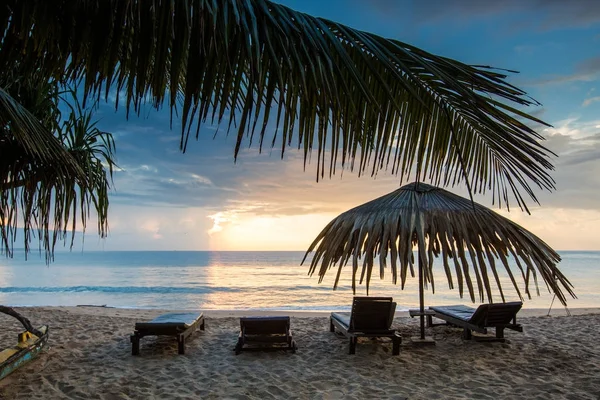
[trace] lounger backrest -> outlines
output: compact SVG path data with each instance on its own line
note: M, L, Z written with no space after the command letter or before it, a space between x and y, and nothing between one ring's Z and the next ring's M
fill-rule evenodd
M388 330L392 323L395 311L396 305L391 297L354 297L350 322L350 330Z
M290 321L289 317L268 317L264 318L240 318L240 325L243 332L248 335L275 334L288 334L290 327Z
M506 303L484 304L479 306L471 318L469 322L479 326L483 326L490 327L509 324L515 317L517 313L522 307L522 302L510 302Z

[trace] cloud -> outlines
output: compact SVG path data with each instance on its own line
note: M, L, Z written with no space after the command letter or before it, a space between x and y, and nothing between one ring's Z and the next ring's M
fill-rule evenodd
M600 213L600 159L600 120L583 120L577 117L573 117L565 120L554 122L555 128L549 128L544 131L547 140L542 144L557 154L558 158L551 160L555 166L555 171L551 174L556 181L556 191L551 193L545 192L538 196L544 208L549 207L564 209L594 210Z
M600 235L594 234L600 225L600 212L593 210L579 210L570 208L554 207L544 205L541 207L534 209L530 216L524 213L514 212L509 213L503 212L499 213L524 227L542 239L556 250L596 250L600 248Z
M209 178L192 173L190 175L193 180L195 180L196 183L206 185L213 185L212 181Z
M540 86L552 84L557 84L580 81L585 82L589 82L597 80L600 73L600 56L598 57L593 57L582 61L576 64L574 68L574 72L572 74L564 75L549 75L523 84L535 86Z
M110 231L108 237L103 240L99 239L94 229L96 221L92 218L88 223L88 229L83 246L84 251L101 250L208 250L209 237L207 232L210 228L210 220L206 217L211 213L200 207L169 207L159 208L151 206L142 206L131 204L111 203L109 214ZM80 247L77 238L76 247Z
M585 60L577 64L576 68L579 72L584 73L596 73L600 71L600 56L596 56Z
M142 223L142 224L138 226L138 229L142 231L143 232L150 233L152 238L155 239L160 239L162 238L162 234L160 232L160 227L159 223L155 220L147 220Z
M510 14L515 18L527 21L521 27L534 27L544 30L550 30L574 27L585 27L600 22L600 2L587 0L573 0L569 1L557 0L532 0L528 1L516 0L491 1L469 0L454 1L440 0L414 0L410 1L386 0L370 0L369 3L388 16L406 14L407 8L410 12L411 19L418 23L434 23L439 20L453 19L478 21L482 18Z
M222 223L230 221L225 217L223 212L218 212L218 213L210 215L207 217L213 221L213 225L208 231L209 236L210 236L215 233L220 232L223 230Z
M586 107L593 103L594 102L600 101L600 96L598 96L594 97L585 99L582 105L582 106Z

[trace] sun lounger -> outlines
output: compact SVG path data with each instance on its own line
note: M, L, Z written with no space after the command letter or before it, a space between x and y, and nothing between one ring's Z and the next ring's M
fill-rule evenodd
M395 312L396 304L391 297L354 297L351 312L347 313L336 312L331 313L330 322L330 331L334 333L336 328L347 337L349 338L349 354L355 354L355 350L358 337L387 337L391 338L393 345L392 355L398 355L400 351L401 335L393 329L390 329Z
M293 354L297 349L290 327L290 316L268 316L266 317L246 317L240 318L240 331L238 341L234 350L237 356L241 351L260 350L291 350Z
M472 331L487 334L487 328L495 328L495 338L485 337L476 337L476 339L504 341L504 330L509 329L521 332L523 331L522 325L516 323L516 315L522 306L522 302L511 302L507 303L487 304L480 305L477 309L463 305L428 307L435 312L434 316L439 319L446 321L445 325L453 325L464 329L463 337L468 340L473 338ZM432 323L431 317L429 317L429 326L442 325Z
M205 326L204 317L202 313L170 313L161 315L149 322L140 322L135 324L135 330L130 339L132 346L132 355L138 355L140 350L140 339L146 336L176 336L178 344L178 354L185 354L185 342L187 338L198 329L204 330Z

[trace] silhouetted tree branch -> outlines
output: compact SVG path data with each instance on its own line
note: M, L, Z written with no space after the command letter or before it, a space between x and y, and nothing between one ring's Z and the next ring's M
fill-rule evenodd
M25 328L28 331L39 337L41 337L43 334L32 326L29 320L13 309L13 308L0 305L0 312L11 316L17 319Z

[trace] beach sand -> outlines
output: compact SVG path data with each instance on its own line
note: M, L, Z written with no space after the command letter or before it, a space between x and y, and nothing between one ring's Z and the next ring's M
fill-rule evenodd
M369 399L600 399L600 309L571 310L574 316L565 316L565 309L554 309L551 316L546 316L547 310L522 310L519 315L525 332L506 331L507 343L487 343L461 340L461 330L444 326L427 329L437 342L435 346L420 347L412 345L409 338L418 334L418 319L410 319L406 313L398 313L393 326L402 332L404 340L399 356L391 356L391 345L383 340L360 339L355 355L347 355L348 340L329 331L327 313L267 313L292 315L292 327L299 349L296 354L281 352L250 352L234 355L233 349L237 339L240 315L261 315L257 312L223 311L206 311L206 330L194 334L187 343L185 355L178 355L176 340L170 337L148 337L141 340L141 356L132 357L129 338L135 322L150 319L165 311L123 309L96 307L34 307L17 309L35 325L49 324L50 328L49 346L39 357L0 382L0 399L28 399L33 397L52 399ZM0 348L13 345L22 326L13 318L0 314Z

